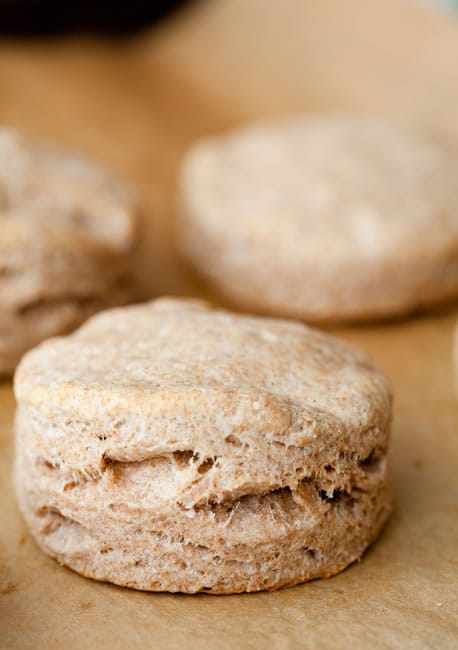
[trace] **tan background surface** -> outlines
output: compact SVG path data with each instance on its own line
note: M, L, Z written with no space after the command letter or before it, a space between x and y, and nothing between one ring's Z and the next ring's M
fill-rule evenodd
M201 294L205 291L177 262L172 249L173 193L176 170L182 151L196 137L254 117L294 110L352 109L384 115L419 125L458 143L458 22L398 0L202 0L137 40L121 43L73 40L51 44L0 43L0 121L50 137L89 154L132 179L144 193L148 225L146 244L150 265L145 277L152 293ZM366 348L393 380L396 393L394 436L396 511L381 539L359 563L337 577L274 593L227 597L158 595L138 593L88 581L59 566L37 551L17 513L10 484L14 403L10 383L0 385L0 647L17 649L92 648L297 648L458 648L458 403L454 394L452 352L456 307L429 316L381 326L340 330L340 334Z

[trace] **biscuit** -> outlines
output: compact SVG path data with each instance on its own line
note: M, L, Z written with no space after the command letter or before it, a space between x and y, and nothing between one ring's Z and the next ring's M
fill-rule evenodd
M135 240L135 205L131 191L103 170L83 160L71 156L43 143L3 128L0 132L0 375L11 373L23 352L49 336L67 332L80 324L90 315L101 308L128 302L135 293L132 266L132 251Z
M354 321L396 316L458 297L458 156L438 143L395 126L369 119L338 116L300 117L256 124L223 136L211 138L196 144L186 156L182 171L178 244L184 256L234 304L256 312L300 318L311 322Z
M146 304L106 311L93 317L73 335L47 341L24 357L15 374L15 392L17 397L15 482L20 507L32 533L43 551L85 576L143 590L219 594L273 589L335 574L359 558L376 537L390 512L389 469L391 394L388 382L361 351L299 323L215 311L200 301L163 299Z

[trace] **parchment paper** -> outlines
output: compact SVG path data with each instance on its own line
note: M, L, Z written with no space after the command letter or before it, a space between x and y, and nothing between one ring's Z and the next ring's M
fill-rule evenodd
M442 17L400 2L312 1L217 0L197 3L156 30L126 44L84 41L0 44L0 119L80 149L132 178L143 193L145 210L144 278L151 294L168 293L202 295L206 290L176 261L172 245L174 181L180 156L191 139L251 117L288 110L346 107L375 112L421 124L456 141L458 133L458 26ZM393 443L396 510L382 536L360 562L336 577L273 593L218 597L139 593L87 580L56 564L37 550L18 514L11 487L12 431L14 404L10 383L0 385L0 649L36 650L143 647L186 650L235 648L458 649L458 408L453 385L453 332L458 310L452 307L433 314L388 324L334 331L366 349L393 381L396 396Z

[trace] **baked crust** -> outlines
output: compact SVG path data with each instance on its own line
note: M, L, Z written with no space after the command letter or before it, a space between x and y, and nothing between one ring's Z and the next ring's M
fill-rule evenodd
M458 157L441 144L394 126L366 118L332 115L320 117L300 117L255 124L234 132L197 143L188 154L183 165L181 184L181 217L176 235L183 255L233 303L252 311L319 322L368 320L396 316L458 297Z
M144 590L223 593L272 589L334 574L359 558L380 531L391 509L389 486L389 443L392 393L387 381L361 351L299 323L245 316L214 310L200 301L163 299L143 305L108 311L94 317L73 335L48 341L26 355L17 369L14 386L18 404L16 427L16 483L20 508L42 550L84 575Z
M130 190L99 167L61 151L47 144L11 130L1 129L0 137L0 374L10 373L24 351L47 337L66 332L80 324L98 309L128 302L136 294L131 259L136 237L136 212L135 199Z

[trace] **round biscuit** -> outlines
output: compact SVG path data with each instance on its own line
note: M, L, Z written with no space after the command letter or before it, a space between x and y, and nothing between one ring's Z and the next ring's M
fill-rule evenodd
M18 406L16 422L16 486L20 507L35 539L44 551L85 576L143 590L222 593L269 590L335 574L360 557L377 536L391 509L389 445L392 391L387 381L361 351L299 323L238 315L216 310L198 301L163 299L147 304L107 311L95 316L73 335L47 341L26 355L16 371L15 390Z
M354 321L396 316L458 297L458 155L436 141L380 121L340 115L318 117L300 117L260 123L197 143L185 157L181 182L181 217L177 233L179 246L184 256L234 304L252 311L319 322Z

